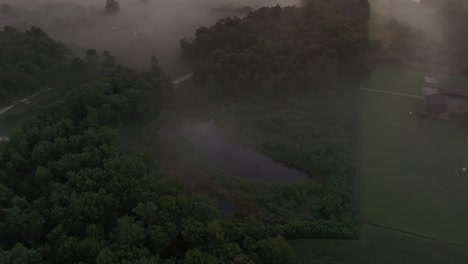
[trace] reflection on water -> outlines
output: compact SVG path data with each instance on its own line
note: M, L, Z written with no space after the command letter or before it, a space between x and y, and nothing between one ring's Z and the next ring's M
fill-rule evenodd
M213 166L236 176L247 179L260 181L273 184L290 183L309 180L306 174L295 169L289 168L284 165L261 153L245 147L228 138L223 129L217 127L213 121L198 123L183 123L172 126L168 126L162 129L160 135L163 137L170 137L174 136L181 137L187 140L192 144L194 152Z

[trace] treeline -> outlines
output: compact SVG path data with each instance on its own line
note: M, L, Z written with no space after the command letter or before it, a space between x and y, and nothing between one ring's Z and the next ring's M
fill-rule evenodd
M438 3L441 8L440 14L442 18L446 41L445 42L449 51L450 60L459 66L464 74L468 73L468 34L467 36L468 28L468 4L464 1L456 1L453 0L449 1L443 1L442 3Z
M100 54L95 50L88 50L82 57L74 55L65 45L51 38L39 28L34 27L23 32L13 27L6 26L0 32L0 104L8 103L12 100L29 95L42 89L48 88L52 88L56 90L64 90L70 88L70 83L77 85L86 83L110 72L116 65L115 59L110 52L105 51Z
M370 16L369 5L366 0L335 1L305 1L302 7L264 7L250 13L244 18L235 17L222 19L209 28L203 27L196 30L193 40L181 39L181 46L185 57L196 62L195 73L199 81L210 89L227 92L252 91L262 89L273 91L282 91L305 87L325 87L338 74L344 74L360 80L368 76L366 61L369 42L367 22Z
M7 100L15 96L27 94L36 91L46 85L47 81L51 78L58 72L62 72L63 66L70 54L67 48L62 44L48 37L42 30L35 28L23 32L11 27L5 27L0 33L0 102Z
M289 96L289 92L303 89L313 90L313 96L320 99L309 103L322 105L322 110L352 113L355 109L349 105L354 104L353 92L349 87L355 87L368 76L367 59L369 49L368 20L370 16L369 3L365 0L325 1L311 0L298 7L265 7L249 13L245 18L232 17L220 20L211 27L202 27L196 30L194 39L180 41L184 56L193 62L197 79L209 92L223 96L253 94L264 96L275 94ZM276 200L268 201L266 205L270 213L265 220L280 225L285 237L294 239L301 238L355 239L359 237L359 222L356 217L356 205L354 189L355 179L354 153L350 154L334 141L327 143L326 136L311 132L297 137L289 131L282 134L283 128L298 125L307 132L306 124L289 123L277 118L267 128L268 120L243 125L257 128L253 136L274 134L270 140L257 138L258 142L263 142L259 150L288 165L305 171L314 179L320 179L323 187L317 192L303 194L303 201L315 201L314 206L305 209L308 215L281 219L279 211L278 201L290 200L282 189ZM328 115L319 116L316 112L311 112L311 118L319 122L326 120L323 124L331 123L347 127L347 120L355 118L351 114L342 119ZM341 83L332 98L327 98L324 92L331 91L322 88L334 87L338 79ZM336 104L336 108L327 107L326 99L335 102L342 100L343 104ZM231 124L239 120L233 119L225 122ZM296 218L302 220L289 223ZM324 131L323 125L317 131ZM263 104L261 98L257 104Z
M284 219L278 216L273 220L268 221L280 224L285 237L289 239L359 239L359 221L356 214L355 187L356 168L344 152L337 149L330 149L324 153L313 153L322 150L320 144L307 145L314 150L300 152L285 148L280 150L266 149L268 154L291 165L302 169L308 172L312 179L325 179L320 185L288 186L277 187L274 191L274 196L267 200L266 208L274 215L285 206L299 210L304 210L308 212L307 216ZM312 207L307 208L302 207L311 201L315 201ZM288 155L301 153L301 157L293 156Z
M144 153L125 153L119 143L118 126L137 120L145 120L157 115L164 93L172 84L159 68L154 58L151 69L145 72L136 72L120 66L82 86L72 89L64 99L38 113L11 137L9 142L0 144L0 263L97 263L101 264L124 263L206 264L211 263L293 263L294 259L289 246L281 235L281 231L267 226L251 217L241 220L222 219L214 206L205 199L184 193L176 184L160 177L152 157Z
M466 33L468 29L468 4L462 0L425 0L418 3L407 1L389 1L387 5L379 7L389 9L390 14L406 10L407 15L411 14L421 19L411 19L400 17L388 17L386 22L376 23L376 39L371 46L377 62L391 63L411 66L432 71L437 71L455 74L464 74L468 72L468 54ZM424 27L415 21L424 19L429 21Z

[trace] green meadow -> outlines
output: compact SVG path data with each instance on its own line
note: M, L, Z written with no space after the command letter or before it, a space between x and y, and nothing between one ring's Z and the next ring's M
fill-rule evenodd
M361 224L361 237L359 241L328 240L306 240L290 241L303 264L319 263L385 263L392 264L409 263L413 264L448 263L465 263L468 256L468 202L468 173L462 169L468 167L468 153L467 130L460 120L449 121L418 117L416 113L424 104L417 98L360 90L358 94L360 115L359 128L358 183ZM363 88L420 96L426 72L410 69L386 67L376 67L370 79ZM468 88L468 78L453 76L437 76L439 85L452 88Z

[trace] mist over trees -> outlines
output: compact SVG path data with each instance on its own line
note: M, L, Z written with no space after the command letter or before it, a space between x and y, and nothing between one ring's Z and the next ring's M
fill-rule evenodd
M192 35L194 28L203 25L209 25L226 16L239 15L245 15L249 9L244 9L245 5L255 8L265 5L284 4L297 4L301 0L201 0L147 1L144 5L138 0L122 0L118 1L121 11L111 15L106 15L105 10L106 0L4 0L0 2L11 5L14 11L0 17L0 28L6 25L13 26L24 31L34 26L42 29L54 38L73 48L86 50L90 47L101 50L109 50L122 63L138 69L144 69L148 64L147 56L156 55L167 72L174 77L184 74L188 70L180 59L180 50L177 44L180 39Z
M379 59L384 62L390 62L430 70L460 74L466 72L467 67L465 58L466 46L462 39L466 31L466 16L467 2L458 0L449 0L445 1L433 0L423 0L417 3L412 1L398 0L379 0L372 3L371 33L373 40L374 48L379 47Z
M442 17L446 41L447 47L448 45L450 59L460 66L465 74L468 72L468 37L466 33L468 29L468 4L463 1L447 1L442 4L440 13Z
M13 7L9 4L4 3L0 4L0 14L8 14L12 12L13 11Z
M0 4L0 25L15 24L0 31L0 105L9 104L20 98L50 87L64 95L60 100L38 112L5 142L0 142L0 263L157 263L168 264L217 263L280 264L297 263L287 239L358 239L360 231L352 180L356 172L355 158L347 152L356 145L354 117L355 89L370 76L370 62L405 65L425 69L441 69L453 73L468 73L468 5L462 1L450 0L390 1L344 0L303 0L298 6L278 5L255 8L271 1L222 1L206 0L192 1L102 0L31 2L20 0ZM157 119L163 111L179 111L165 106L174 91L168 71L174 76L193 72L207 102L241 120L243 113L243 100L271 104L266 112L271 118L251 125L248 132L263 136L261 129L273 131L268 139L258 143L265 155L306 172L320 183L304 187L277 188L272 197L263 198L257 205L269 207L254 217L250 216L257 207L244 206L234 217L223 217L209 197L194 195L164 175L156 157L144 151L129 151L122 143L123 128ZM308 94L302 105L296 105L290 94L298 97ZM270 109L282 104L292 108L275 112ZM307 118L319 124L313 127L300 123ZM298 209L306 209L290 216L281 211ZM348 134L344 140L334 132L339 129ZM279 99L275 101L254 101L258 98ZM297 133L289 133L298 127L305 129ZM306 208L298 206L308 199ZM374 18L373 7L380 16ZM293 4L300 1L280 1ZM349 146L340 146L345 140Z
M10 138L9 142L0 144L0 256L2 263L83 263L229 263L293 263L294 259L290 247L281 235L281 230L276 230L253 218L241 220L227 220L220 218L214 206L203 197L195 197L185 193L174 183L161 178L151 156L142 152L127 153L121 148L118 128L124 124L142 122L156 116L173 83L163 74L156 58L152 57L150 70L139 72L117 65L110 53L104 52L101 60L98 51L88 50L83 58L73 58L69 65L75 71L86 73L86 83L79 85L73 82L69 83L73 88L64 98L53 105L40 111ZM39 45L42 39L53 41L37 28L30 30L43 37L31 39L33 45ZM101 67L111 67L108 72L95 71ZM22 35L19 31L7 28L6 32ZM23 63L29 57L19 57L17 64ZM4 46L9 49L18 43L12 42ZM42 53L32 51L36 56Z
M0 33L0 102L4 102L16 96L28 94L42 88L53 78L62 73L63 65L68 61L69 52L67 48L62 44L50 38L40 29L34 27L24 33L12 27L5 27Z
M367 21L370 15L368 2L349 0L337 2L306 1L303 7L264 7L248 14L245 18L233 17L220 20L210 28L202 27L197 30L193 40L182 39L181 46L185 57L196 62L196 76L202 83L211 87L218 87L228 92L268 89L274 91L304 87L324 87L337 74L348 74L359 80L365 79L368 74L366 56L369 44Z
M103 51L101 55L95 50L88 50L81 56L77 55L62 43L50 38L41 28L33 27L23 32L13 27L7 26L0 30L0 103L5 103L29 95L42 89L53 88L58 92L70 89L70 82L76 86L80 85L106 73L113 69L116 65L114 56L108 51Z

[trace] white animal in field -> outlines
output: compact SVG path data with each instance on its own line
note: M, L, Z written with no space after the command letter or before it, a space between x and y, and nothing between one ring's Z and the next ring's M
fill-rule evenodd
M467 172L467 168L462 168L462 172Z
M408 113L411 115L413 115L413 112L411 111Z

